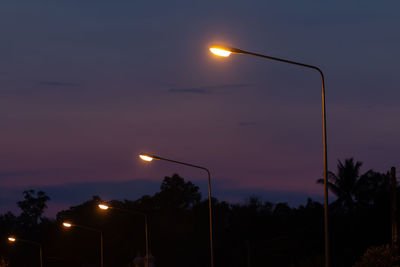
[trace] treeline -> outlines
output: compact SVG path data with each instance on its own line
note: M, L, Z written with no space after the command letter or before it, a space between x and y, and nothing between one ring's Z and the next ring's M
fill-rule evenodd
M106 267L133 266L132 262L139 252L143 257L145 253L145 231L144 216L120 212L117 208L148 215L149 247L155 258L155 266L191 267L210 266L208 200L202 200L198 186L174 173L171 177L165 177L158 192L152 196L146 195L136 200L112 201L107 204L117 209L101 210L96 206L103 201L99 196L79 205L58 213L56 219L52 220L42 217L48 197L44 192L25 191L23 200L17 203L22 212L20 216L16 216L9 212L0 216L0 261L5 266L39 266L38 251L35 247L20 243L10 244L6 239L10 234L42 244L43 250L44 266L99 266L100 258L100 241L98 232L76 228L66 229L61 227L62 222L67 220L75 224L85 226L102 231L104 242L104 262ZM293 208L284 203L265 202L256 197L250 197L245 204L232 204L212 198L213 215L215 266L323 266L324 244L323 207L321 203L308 199L305 205ZM391 244L391 186L389 173L380 173L370 170L360 175L361 163L348 158L343 163L339 161L337 173L329 173L329 188L336 198L330 205L331 255L333 266L353 266L369 247Z

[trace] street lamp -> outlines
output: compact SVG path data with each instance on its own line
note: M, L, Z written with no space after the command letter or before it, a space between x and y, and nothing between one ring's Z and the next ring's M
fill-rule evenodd
M142 153L138 156L143 160L149 162L153 160L160 160L174 163L191 167L201 169L207 172L208 178L208 188L209 208L209 218L210 238L210 257L211 267L214 267L214 263L213 242L213 237L212 222L211 193L211 177L210 172L207 168L187 163L173 160L160 157L155 155L151 155Z
M241 49L220 45L215 45L208 48L212 53L218 56L228 57L232 54L244 54L259 57L266 59L282 62L303 67L315 70L320 74L322 86L322 111L323 133L323 150L324 172L324 226L325 248L325 266L329 267L330 261L329 239L328 222L328 177L327 146L326 118L325 88L324 75L320 68L315 66L292 61L274 57L264 55L242 50Z
M73 224L70 222L65 221L65 222L62 223L62 226L65 228L70 228L75 227L80 228L86 230L95 232L100 233L100 259L101 267L103 267L103 235L102 231L97 229L85 226L74 224Z
M145 240L146 256L145 260L146 264L146 267L148 267L149 261L149 253L148 234L148 221L147 214L141 212L128 210L126 209L114 207L108 205L104 203L100 204L98 204L98 208L102 210L106 210L111 209L120 211L125 213L137 215L136 214L142 215L144 217L145 227Z
M10 236L9 235L8 240L10 243L21 242L35 245L39 246L40 265L40 267L43 267L42 252L42 245L40 243L28 240L17 238L14 236Z

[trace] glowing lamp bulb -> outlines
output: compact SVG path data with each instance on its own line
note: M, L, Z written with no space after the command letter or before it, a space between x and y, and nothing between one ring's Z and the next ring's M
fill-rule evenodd
M16 240L16 238L11 236L7 238L9 239L8 240L11 242L15 242Z
M103 210L108 210L109 208L109 206L104 204L99 204L98 207Z
M232 52L224 49L213 47L209 48L209 50L214 54L218 56L226 57L230 56L231 53Z
M154 158L148 155L144 155L142 154L138 156L140 157L140 158L145 161L151 162L153 159Z
M63 225L65 227L69 228L73 225L72 224L67 222L63 222L62 226Z

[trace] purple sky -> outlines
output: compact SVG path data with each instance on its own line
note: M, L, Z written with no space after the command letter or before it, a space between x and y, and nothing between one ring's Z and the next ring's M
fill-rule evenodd
M59 209L78 204L96 194L109 199L134 199L157 191L163 177L177 173L206 189L205 176L201 171L161 162L146 164L138 160L136 155L142 151L205 166L211 169L216 198L239 202L251 195L257 195L266 200L302 204L308 195L320 201L323 188L314 182L322 175L322 146L321 91L318 73L310 70L242 55L235 55L226 59L214 57L207 51L211 43L223 43L252 51L320 66L326 77L329 170L336 171L336 160L351 157L364 163L363 170L387 171L392 165L399 168L400 134L399 88L397 78L400 67L399 1L366 1L361 2L337 1L329 3L318 1L183 1L63 1L48 2L7 0L0 3L0 126L0 213L17 208L15 202L22 198L21 191L31 188L45 190L51 196L50 215Z

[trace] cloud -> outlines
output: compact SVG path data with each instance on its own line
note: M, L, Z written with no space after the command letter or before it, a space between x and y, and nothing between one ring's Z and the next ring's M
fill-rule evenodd
M10 178L17 177L32 176L36 176L44 173L41 171L27 170L23 170L21 171L0 171L0 179Z
M167 91L174 93L191 93L200 94L204 94L208 93L206 89L202 88L172 88Z
M256 126L260 125L259 123L255 122L240 122L239 121L238 126L244 127L249 126Z
M167 91L173 93L184 93L203 94L207 94L212 93L218 90L225 89L231 89L238 88L249 87L252 85L246 84L223 84L225 85L211 86L202 87L184 88L171 88Z
M39 84L37 85L48 86L65 87L75 87L79 85L76 83L67 82L53 81L41 81L37 83Z

